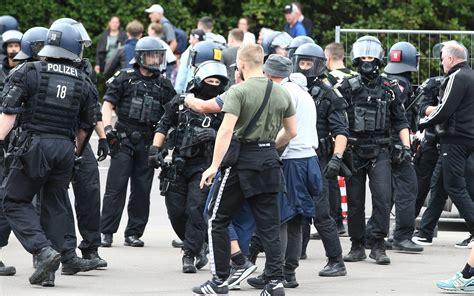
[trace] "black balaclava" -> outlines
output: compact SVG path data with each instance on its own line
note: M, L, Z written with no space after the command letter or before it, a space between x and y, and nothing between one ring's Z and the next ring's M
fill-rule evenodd
M358 71L361 75L364 78L368 80L372 80L379 76L379 62L375 59L372 61L359 61L358 66Z

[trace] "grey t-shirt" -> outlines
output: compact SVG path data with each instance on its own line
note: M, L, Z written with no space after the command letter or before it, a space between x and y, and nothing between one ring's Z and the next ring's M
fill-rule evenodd
M167 18L163 17L162 18L160 21L163 27L163 33L161 37L161 39L165 40L168 44L173 40L177 39L176 38L176 37L173 25L171 23Z

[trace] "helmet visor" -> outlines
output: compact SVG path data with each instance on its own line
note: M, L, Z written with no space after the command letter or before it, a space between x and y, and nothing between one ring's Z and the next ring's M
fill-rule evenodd
M218 78L222 81L220 82L226 83L227 79L227 69L225 65L219 62L210 61L206 61L199 65L195 72L195 77L200 78L198 79L203 80L209 77L214 77Z
M142 51L139 56L140 62L139 64L145 68L146 68L153 71L160 71L166 69L166 52L165 48L160 50L148 51Z
M325 70L325 59L320 58L311 56L295 55L292 60L293 60L293 73L301 73L308 77L317 77L321 75Z
M353 44L352 50L351 53L351 58L352 60L363 57L372 57L379 60L380 61L382 61L384 56L384 51L380 43L374 40L362 40Z
M73 24L73 25L79 32L81 36L81 40L83 43L85 47L89 47L92 43L91 39L88 34L82 23L76 22L78 23Z

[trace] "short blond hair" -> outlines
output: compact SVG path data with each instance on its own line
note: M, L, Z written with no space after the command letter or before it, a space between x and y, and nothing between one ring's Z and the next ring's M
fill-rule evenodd
M240 47L237 53L237 59L246 64L251 68L261 67L263 64L264 56L263 49L260 45L256 44L248 43L250 44L245 44Z

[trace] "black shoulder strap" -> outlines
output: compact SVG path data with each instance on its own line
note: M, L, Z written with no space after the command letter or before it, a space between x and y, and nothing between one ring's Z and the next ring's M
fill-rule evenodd
M268 80L268 81L263 101L259 109L250 122L246 129L243 133L242 138L246 138L245 137L255 126L256 121L258 120L262 113L265 107L266 106L270 96L273 84L272 80Z

